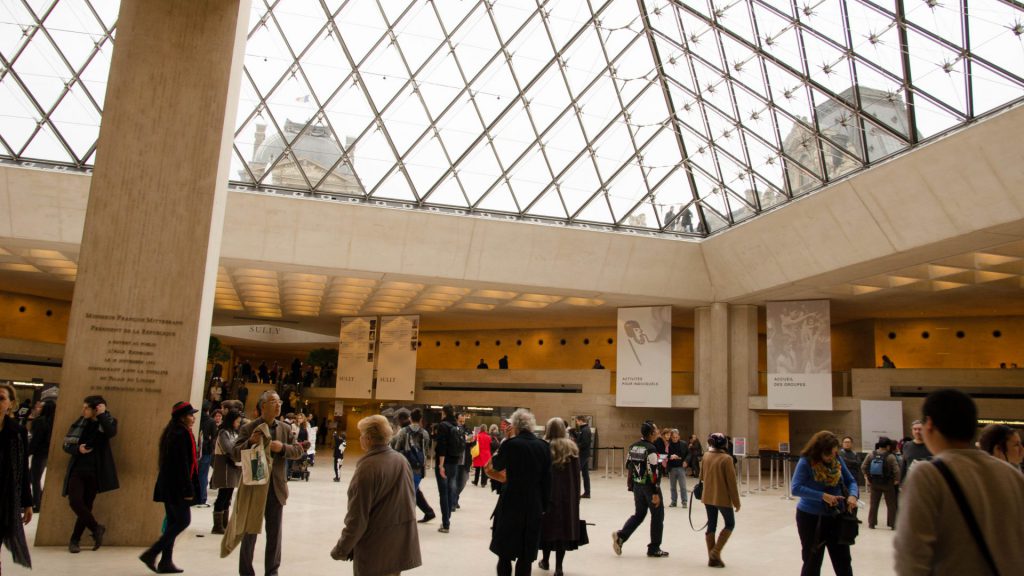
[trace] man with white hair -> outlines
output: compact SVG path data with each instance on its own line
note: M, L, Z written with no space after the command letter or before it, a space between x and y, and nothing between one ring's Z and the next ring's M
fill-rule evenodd
M404 457L388 446L393 432L386 417L376 415L359 420L360 443L365 453L358 463L348 489L348 503L344 529L330 556L336 560L350 560L354 562L354 574L398 576L403 570L409 570L422 564L414 506L412 472Z
M235 460L240 460L241 450L262 442L272 462L269 486L263 516L266 534L265 569L266 576L276 576L281 562L281 551L283 516L283 509L289 495L284 461L301 459L309 446L309 442L298 443L290 425L278 419L283 404L275 391L269 390L260 395L258 405L260 417L247 423L240 428L235 444ZM257 533L242 529L239 561L239 576L256 576L252 565ZM237 533L232 533L236 526L230 526L224 540L236 543ZM254 487L242 484L239 488L238 502L245 501L244 493ZM222 545L222 557L232 546L226 548Z
M499 558L497 569L498 576L513 576L512 564L515 560L515 576L530 575L533 562L537 559L540 542L541 521L551 497L551 458L548 444L533 434L536 421L532 413L525 409L518 409L511 417L510 438L503 443L487 468L488 476L505 483L493 515L494 520L490 548Z

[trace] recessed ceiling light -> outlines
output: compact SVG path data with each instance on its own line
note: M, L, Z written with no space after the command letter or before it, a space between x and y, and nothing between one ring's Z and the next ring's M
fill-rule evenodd
M61 259L35 259L34 262L37 266L52 268L76 268L77 266L75 263L69 260Z
M524 308L535 309L548 307L549 303L545 302L541 302L521 300L516 300L507 303L507 306L511 307Z
M439 299L431 298L422 298L416 301L416 305L437 306L447 307L451 305L451 301Z
M430 286L426 292L432 294L448 294L463 295L472 291L468 288L445 286Z
M335 278L331 281L332 286L355 286L372 287L378 284L376 280L365 278L355 278L346 277L342 278Z
M475 297L491 299L504 300L515 298L518 294L517 292L497 290L478 290L473 292L472 296Z
M234 277L244 277L268 279L277 280L277 272L265 270L246 268L243 268L234 270Z
M61 252L53 250L35 249L30 249L26 255L32 258L51 259L66 260L67 258Z
M520 300L528 301L552 303L557 302L563 298L562 296L549 295L545 294L537 294L525 293L520 296Z
M456 305L457 308L467 309L470 310L487 311L491 310L495 308L495 304L488 304L472 302L464 302Z
M0 269L5 270L21 272L30 272L37 273L42 272L34 266L28 264L12 263L0 263Z
M417 292L423 289L424 285L422 284L394 281L383 282L380 288L384 290L394 289L412 291Z
M575 306L599 306L604 305L605 301L598 299L594 298L590 298L568 297L563 302L570 305Z

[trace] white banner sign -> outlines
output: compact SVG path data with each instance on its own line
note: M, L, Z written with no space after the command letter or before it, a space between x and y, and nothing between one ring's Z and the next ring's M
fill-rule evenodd
M879 438L883 436L896 440L903 438L903 403L899 401L883 401L861 400L861 450L865 452L871 452Z
M825 300L806 301L767 302L767 351L768 387L767 406L771 409L806 410L832 410L832 387L829 301Z
M375 361L375 346L378 324L376 317L354 317L352 318L342 318L339 349L339 362L337 373L336 397L344 398L371 398L373 374Z
M244 325L214 326L211 330L212 335L279 344L306 343L335 343L339 340L333 336L273 325L263 324L265 325Z
M672 306L618 308L617 340L616 407L671 407Z
M386 316L381 318L376 399L389 400L412 400L415 393L415 385L419 316Z

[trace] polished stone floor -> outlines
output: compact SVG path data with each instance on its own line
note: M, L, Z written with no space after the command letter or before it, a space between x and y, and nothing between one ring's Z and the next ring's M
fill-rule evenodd
M782 489L758 491L756 478L752 479L753 493L745 498L737 519L737 529L723 554L726 570L707 567L703 536L690 530L686 508L667 508L663 546L672 556L660 560L645 557L649 525L645 522L625 546L621 557L612 552L610 536L632 512L632 495L626 491L623 477L602 478L603 470L593 473L593 499L582 501L581 515L594 525L589 527L592 543L566 556L566 575L602 575L647 573L678 574L735 574L763 576L800 573L800 549L794 521L796 501L786 500ZM324 458L312 471L310 482L291 482L285 517L282 575L352 574L352 564L333 561L328 554L340 533L345 512L347 482L355 462L345 464L341 483L334 483L329 459ZM496 558L489 552L489 518L496 498L492 492L469 484L462 495L462 509L454 514L450 534L438 534L439 519L419 526L424 565L408 574L456 576L493 575ZM142 549L106 547L94 553L87 548L73 556L62 547L32 548L34 571L12 565L8 551L2 551L4 574L130 576L150 573L136 558ZM237 551L229 558L219 559L219 538L209 534L212 523L210 509L193 509L193 524L177 541L175 561L188 574L211 576L237 574ZM892 575L892 532L885 529L867 530L865 525L853 553L855 574L878 576ZM429 502L437 508L436 484L431 476L422 483ZM257 573L262 575L262 541L257 544ZM702 508L694 511L694 521L704 519ZM33 520L28 530L31 543L37 522ZM826 558L822 574L833 574ZM534 566L534 575L549 574Z

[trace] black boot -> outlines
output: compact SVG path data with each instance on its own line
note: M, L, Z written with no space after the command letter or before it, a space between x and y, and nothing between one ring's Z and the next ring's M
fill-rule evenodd
M181 573L184 571L173 564L172 554L172 550L169 549L164 552L159 563L156 572L162 574L172 574Z
M151 571L155 573L158 572L156 564L157 551L151 548L144 552L139 558Z

